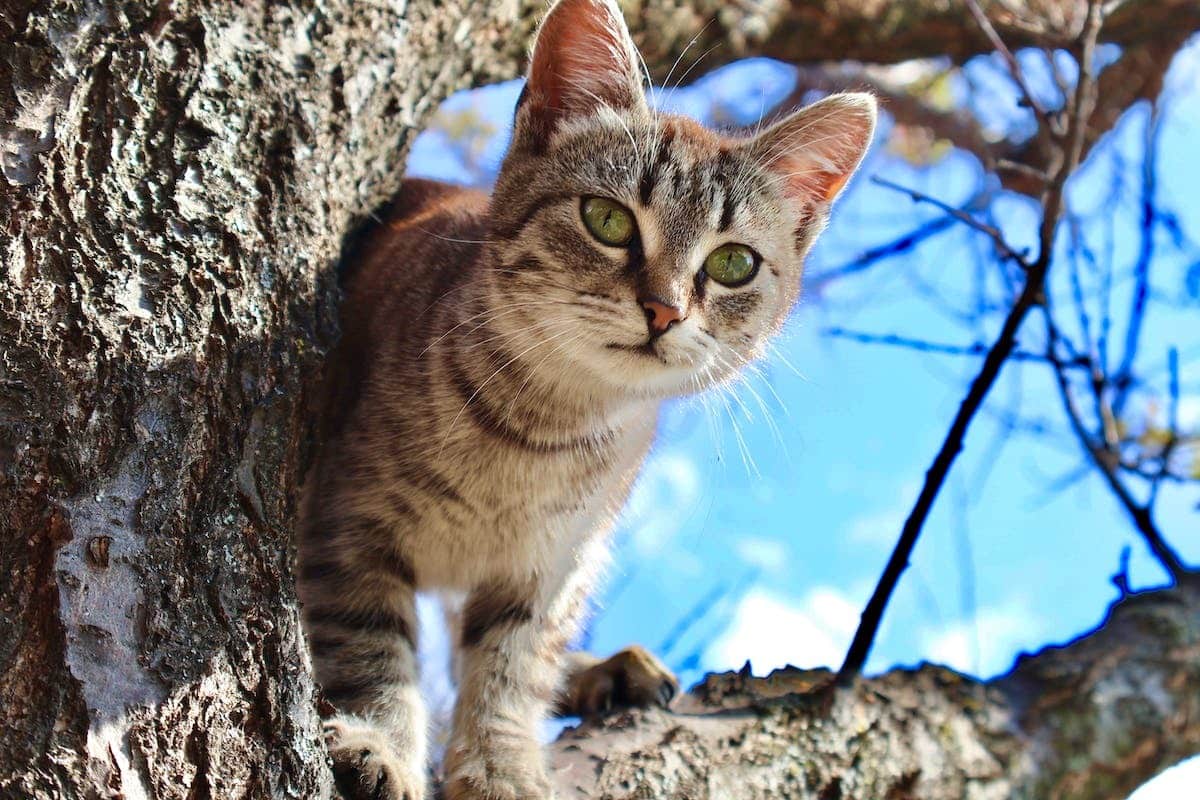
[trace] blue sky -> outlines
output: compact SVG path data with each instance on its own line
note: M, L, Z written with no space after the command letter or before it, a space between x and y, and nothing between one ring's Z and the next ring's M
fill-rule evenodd
M946 428L979 364L974 357L933 355L830 338L822 330L837 327L966 345L992 339L1000 317L969 321L946 309L972 307L979 257L989 242L964 226L953 226L914 249L853 276L822 284L802 300L770 357L734 392L673 402L665 408L658 439L618 530L619 548L607 586L597 599L589 646L602 654L636 641L653 648L689 683L708 670L736 669L748 658L757 674L784 665L837 666ZM888 611L867 671L930 659L982 677L1005 671L1018 653L1068 639L1097 623L1117 592L1109 579L1129 545L1133 586L1157 585L1165 578L1098 477L1067 481L1081 466L1080 451L1066 430L1049 375L1037 364L1009 365L976 423ZM1181 349L1185 420L1200 427L1200 304L1182 293L1185 271L1200 258L1200 162L1193 153L1200 126L1200 46L1193 44L1171 69L1160 149L1159 204L1175 214L1180 236L1164 231L1155 264L1156 303L1145 332L1143 370L1163 377L1168 344ZM889 151L886 119L872 154L835 211L833 222L808 263L808 275L817 277L941 214L867 180L873 174L960 205L988 186L975 159L955 151L930 166L915 166ZM1114 195L1112 221L1091 226L1089 243L1126 265L1135 252L1147 109L1136 109L1092 156L1070 189L1071 208L1087 217ZM682 90L659 94L662 105L710 121L714 111L750 123L792 88L791 71L771 61L754 60L732 65ZM450 98L446 110L471 109L498 132L478 151L477 170L465 171L457 148L435 129L419 138L410 155L409 174L483 183L504 152L505 132L520 83L513 82ZM1187 562L1200 564L1200 488L1166 486L1158 506L1161 527ZM978 59L967 69L988 123L1003 130L1028 124L990 59ZM1019 246L1034 243L1038 211L1024 198L999 194L989 206L995 223ZM1001 416L1012 411L1048 422L1049 434L1006 433ZM1038 324L1028 324L1022 340L1036 350ZM1065 291L1065 270L1058 270L1055 291ZM1128 284L1114 287L1119 308ZM987 296L1002 298L998 283Z

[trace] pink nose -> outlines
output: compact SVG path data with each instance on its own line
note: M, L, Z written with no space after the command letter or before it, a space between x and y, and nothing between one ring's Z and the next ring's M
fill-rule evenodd
M640 301L646 313L648 325L652 335L658 335L666 332L670 325L685 318L685 312L677 307L652 299Z

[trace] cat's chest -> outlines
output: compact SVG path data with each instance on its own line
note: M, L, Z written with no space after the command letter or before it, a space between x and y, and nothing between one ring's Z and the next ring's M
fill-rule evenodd
M645 454L647 442L641 436L627 433L613 439L555 452L529 452L501 445L464 447L455 454L453 467L443 464L458 476L457 485L475 525L484 530L551 528L608 513L611 499L623 501L623 489L631 472L636 472Z
M414 553L424 583L449 588L469 586L499 574L537 570L543 560L547 566L567 552L577 550L609 528L623 505L649 444L640 437L625 437L601 451L551 453L516 453L497 446L450 451L428 466L438 469L445 483L440 493L423 491L415 504L419 512L403 521L400 532Z

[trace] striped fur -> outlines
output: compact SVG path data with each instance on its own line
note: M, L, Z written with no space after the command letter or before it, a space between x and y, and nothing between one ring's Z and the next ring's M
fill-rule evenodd
M573 657L568 671L579 681L559 697L564 647L574 634L587 593L606 560L607 536L650 445L660 402L733 379L778 329L798 296L803 258L828 217L829 206L871 141L874 102L860 94L827 99L747 139L719 135L687 119L652 112L645 103L635 51L614 4L606 0L561 0L540 29L510 148L492 196L441 184L410 179L347 270L340 345L329 361L327 410L319 459L306 482L300 541L299 589L316 673L337 713L327 730L339 782L348 795L414 800L426 797L425 714L417 693L415 592L434 589L466 598L457 613L459 693L446 767L449 800L544 798L551 796L534 731L558 698L567 711L603 709L619 689L629 702L656 702L674 692L673 677L643 650L601 662ZM606 247L590 235L581 218L581 201L594 195L618 201L634 214L638 234L627 247ZM708 252L729 241L750 246L762 257L754 279L736 289L716 284L701 269ZM651 335L642 302L647 298L681 310L682 318L661 335Z

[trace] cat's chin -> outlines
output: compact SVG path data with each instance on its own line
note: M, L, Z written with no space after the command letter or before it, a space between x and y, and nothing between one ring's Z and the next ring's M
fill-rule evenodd
M642 397L663 398L692 394L707 388L707 381L700 377L707 374L708 363L697 363L692 354L680 353L652 342L643 342L635 344L610 343L604 346L597 370L609 385Z

